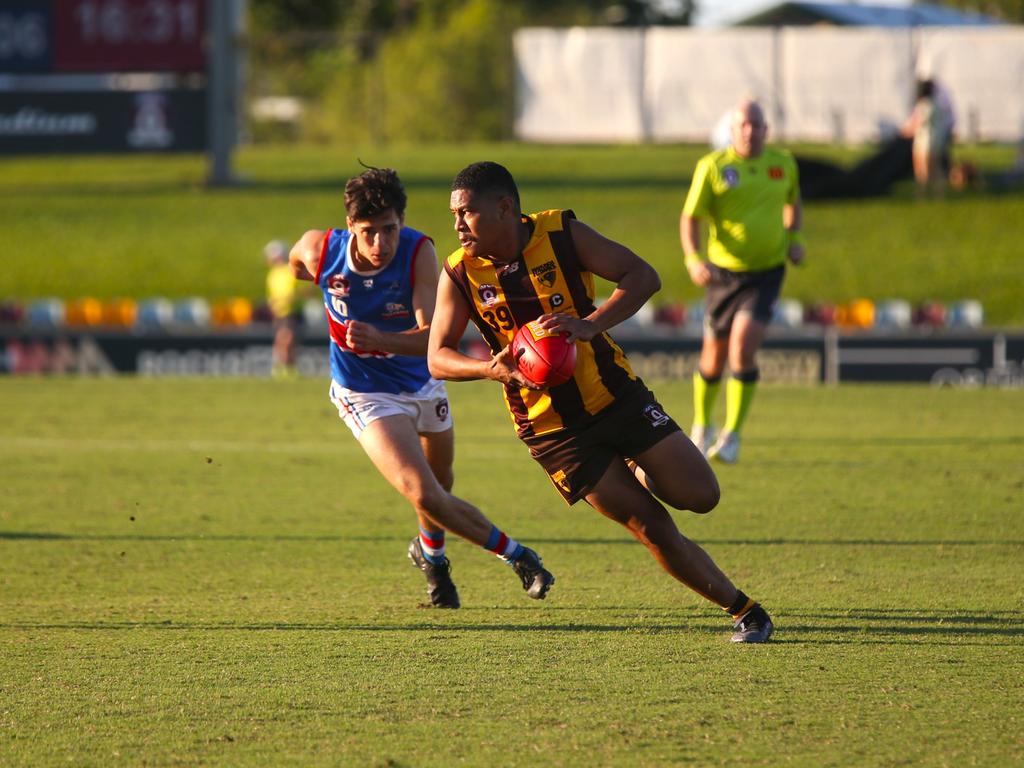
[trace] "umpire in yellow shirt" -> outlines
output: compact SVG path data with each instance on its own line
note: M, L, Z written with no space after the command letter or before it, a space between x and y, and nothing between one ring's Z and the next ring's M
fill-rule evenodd
M731 147L705 155L698 163L679 223L687 270L694 283L707 289L702 351L694 380L695 417L690 439L710 458L733 464L738 460L740 431L754 394L759 376L756 356L780 293L787 259L796 265L804 259L804 245L800 232L802 216L796 163L790 152L765 146L767 126L762 108L754 101L742 101L734 110L731 123ZM726 386L726 420L721 434L716 436L710 417L726 363L731 373ZM706 259L701 254L701 223L708 220L709 236Z

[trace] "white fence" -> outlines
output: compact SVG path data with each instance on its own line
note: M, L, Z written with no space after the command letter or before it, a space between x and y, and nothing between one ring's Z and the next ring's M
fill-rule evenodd
M916 76L927 75L941 83L952 96L959 138L971 140L1015 141L1024 136L1024 26L981 28L743 28L709 32L684 28L615 29L607 28L528 28L517 31L514 40L517 74L516 136L523 140L545 142L640 142L707 141L719 119L743 96L757 97L767 109L774 138L793 140L863 143L891 135L910 113Z

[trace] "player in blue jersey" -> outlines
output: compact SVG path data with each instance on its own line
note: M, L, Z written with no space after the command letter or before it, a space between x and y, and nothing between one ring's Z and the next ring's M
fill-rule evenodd
M487 549L512 566L530 597L543 600L554 580L537 555L498 529L474 506L451 494L453 479L454 433L444 384L430 377L425 357L438 280L437 256L431 238L403 224L407 197L395 170L371 168L348 181L345 188L346 229L310 230L292 247L288 260L296 278L314 282L322 289L330 334L331 400L379 472L414 506L421 531L409 544L408 555L426 576L431 603L436 607L457 608L460 603L445 550L445 530Z

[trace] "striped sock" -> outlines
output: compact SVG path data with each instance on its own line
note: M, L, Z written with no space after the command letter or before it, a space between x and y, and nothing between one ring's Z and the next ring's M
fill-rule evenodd
M524 547L515 540L509 537L493 525L485 548L510 564L520 558L524 551Z
M733 619L739 619L757 603L746 595L741 590L737 590L737 596L731 605L724 609L731 615Z
M427 531L420 525L420 529L419 537L424 556L429 562L436 564L440 564L444 562L445 558L445 534L444 530L434 531Z

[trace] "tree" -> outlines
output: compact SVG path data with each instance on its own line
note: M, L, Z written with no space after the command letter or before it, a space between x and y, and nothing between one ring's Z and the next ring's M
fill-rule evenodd
M1024 23L1024 0L944 0L941 4L964 10L987 14L1010 23Z

